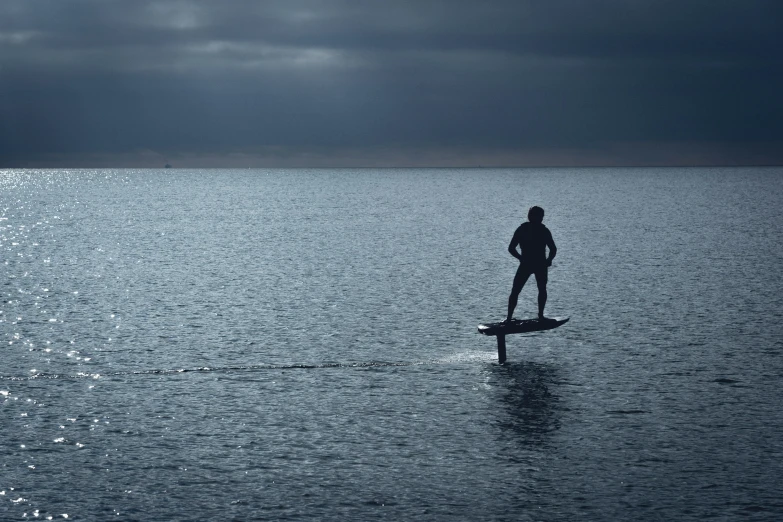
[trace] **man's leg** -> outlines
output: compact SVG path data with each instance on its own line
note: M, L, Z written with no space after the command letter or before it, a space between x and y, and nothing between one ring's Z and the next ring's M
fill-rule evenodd
M511 321L516 306L518 301L518 297L521 291L530 275L530 271L520 265L516 273L513 284L511 293L509 297L507 318L506 321Z
M536 272L535 273L536 281L538 289L538 306L539 314L538 312L539 319L544 319L544 311L547 299L547 294L548 270L545 268Z

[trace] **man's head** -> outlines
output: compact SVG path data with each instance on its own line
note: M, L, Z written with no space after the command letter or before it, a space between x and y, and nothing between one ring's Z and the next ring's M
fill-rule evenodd
M528 220L533 223L542 223L544 216L544 210L540 207L534 206L529 209L528 216Z

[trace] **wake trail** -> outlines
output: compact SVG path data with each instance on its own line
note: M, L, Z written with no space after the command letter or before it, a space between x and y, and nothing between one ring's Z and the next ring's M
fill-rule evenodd
M169 375L189 373L198 373L219 372L223 373L286 370L350 369L376 368L406 367L445 364L456 364L477 361L489 361L494 359L495 355L482 353L468 353L466 354L456 354L437 359L413 361L376 361L341 363L337 362L331 363L264 364L256 365L221 366L208 366L188 368L135 370L107 372L103 373L81 372L73 374L40 372L27 376L7 376L0 375L0 381L27 381L41 379L57 379L68 380L95 379L113 377L153 375Z

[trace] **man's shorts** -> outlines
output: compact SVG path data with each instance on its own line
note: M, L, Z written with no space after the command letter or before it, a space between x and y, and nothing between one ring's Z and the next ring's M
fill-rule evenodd
M541 289L545 288L548 281L548 267L545 265L531 265L520 263L513 282L513 291L520 291L532 273L535 275L537 286Z

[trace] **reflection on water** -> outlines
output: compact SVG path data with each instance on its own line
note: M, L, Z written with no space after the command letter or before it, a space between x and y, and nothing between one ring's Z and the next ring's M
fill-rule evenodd
M552 385L558 381L557 370L553 365L532 362L513 362L493 367L493 376L500 391L499 404L503 406L504 415L500 419L498 423L505 433L527 446L537 446L546 443L550 434L560 428L560 422L557 413L557 404L560 398L552 392Z

